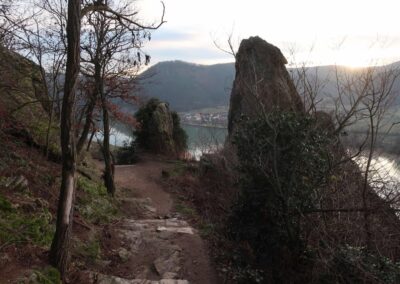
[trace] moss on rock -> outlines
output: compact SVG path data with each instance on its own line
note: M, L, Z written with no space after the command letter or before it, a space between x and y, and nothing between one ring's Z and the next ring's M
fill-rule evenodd
M136 135L139 146L153 153L169 155L175 156L186 150L187 146L187 136L183 129L180 126L179 116L174 112L170 110L168 104L153 98L134 115L140 124L140 128L136 130L135 135Z

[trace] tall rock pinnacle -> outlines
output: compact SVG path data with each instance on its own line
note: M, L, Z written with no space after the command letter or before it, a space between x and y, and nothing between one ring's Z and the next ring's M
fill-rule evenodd
M273 45L258 37L252 37L242 41L236 56L236 75L231 93L228 125L229 137L236 131L239 119L243 116L254 118L275 108L277 108L288 111L303 112L303 104L286 68L287 61L279 49Z

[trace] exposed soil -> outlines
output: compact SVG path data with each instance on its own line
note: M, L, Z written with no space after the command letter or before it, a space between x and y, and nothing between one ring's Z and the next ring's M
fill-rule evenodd
M156 263L161 262L162 266L173 266L168 269L175 274L174 279L183 279L195 284L218 283L216 272L213 267L205 244L196 230L192 229L174 209L173 198L163 187L162 172L172 170L175 164L162 158L148 155L144 155L139 163L132 165L115 166L115 179L118 190L117 197L120 202L124 216L128 217L115 224L104 227L103 231L102 244L105 254L103 258L112 262L100 271L103 274L115 276L127 279L140 279L157 280L168 278L157 270ZM176 228L192 230L193 234L168 231ZM121 261L121 247L123 247L122 252L128 252L125 260ZM165 224L166 231L158 231Z
M99 283L98 277L102 275L119 277L130 280L134 279L153 280L170 279L177 282L162 282L166 283L191 283L206 284L218 283L216 272L208 255L207 247L196 230L192 228L175 209L173 200L178 198L174 192L168 194L166 184L162 180L162 171L172 171L177 163L158 156L143 155L137 164L126 166L116 166L117 203L121 212L120 219L107 225L93 224L83 218L77 209L74 214L73 243L79 242L89 246L91 240L98 238L100 247L100 258L96 259L81 254L78 247L73 248L70 268L69 283ZM15 143L11 136L9 143L4 143L0 153L0 159L2 163L1 177L24 176L29 183L27 192L22 194L6 188L1 188L2 195L21 211L27 214L41 212L43 208L48 208L53 217L54 223L60 178L60 164L46 161L39 150L28 146L23 143ZM0 283L28 283L33 270L40 270L48 265L48 247L34 245L27 243L9 243L1 243L0 256ZM92 174L97 177L103 165L101 161L95 161ZM84 193L80 190L77 194L77 199Z
M115 181L118 187L123 189L119 195L125 197L146 198L150 198L152 202L152 206L156 208L157 212L161 217L171 213L173 202L169 194L164 191L160 185L160 181L162 170L169 167L172 167L172 165L150 156L144 156L138 164L132 165L126 165L116 166Z

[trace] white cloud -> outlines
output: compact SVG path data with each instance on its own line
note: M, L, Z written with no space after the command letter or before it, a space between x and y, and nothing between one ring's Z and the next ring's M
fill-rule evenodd
M249 0L245 1L231 0L165 0L167 23L154 34L153 41L148 44L149 50L167 48L183 48L192 49L205 48L205 54L209 53L208 49L216 49L213 44L213 36L224 40L233 27L235 35L242 38L246 38L252 35L258 35L285 50L293 43L299 46L301 53L305 54L310 47L317 42L313 51L315 60L333 64L335 59L331 55L339 43L346 38L345 50L340 61L346 61L350 64L360 64L365 61L371 56L399 59L394 50L400 50L400 31L398 27L398 16L400 5L399 0L338 0L334 1L308 0L301 1L295 0ZM159 0L137 0L143 14L142 18L154 21L160 17L161 7ZM172 36L169 40L162 36L162 41L157 41L157 34L162 35L164 29L178 33L189 34L190 38L179 38ZM374 52L368 50L378 36L378 44L373 48ZM220 58L225 58L222 53Z

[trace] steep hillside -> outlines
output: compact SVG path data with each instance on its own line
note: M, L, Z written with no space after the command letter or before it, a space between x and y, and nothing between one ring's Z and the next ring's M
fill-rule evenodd
M78 165L73 220L74 225L70 242L70 264L65 283L187 283L218 283L216 273L207 254L207 249L200 236L174 207L174 196L165 192L164 176L167 171L178 172L184 163L152 155L141 156L137 164L115 167L117 191L114 197L108 196L102 176L103 162L93 157L100 157L101 149L92 144L91 151L82 153ZM42 150L47 135L49 102L42 79L42 70L32 62L14 53L0 47L0 73L2 77L0 86L0 283L61 283L58 271L49 265L49 250L54 235L59 191L61 180L61 165L57 159L47 159ZM55 125L52 137L54 148L59 147L59 135Z
M43 72L41 68L31 61L23 57L0 46L0 77L2 78L0 82L0 127L4 130L19 135L23 135L36 145L45 145L48 127L50 104L47 94L46 87L42 79L41 71ZM56 152L58 135L50 135L50 144L53 148ZM53 131L56 127L52 126Z
M46 91L46 87L42 79L42 71L37 65L21 56L0 46L0 74L2 79L0 83L0 243L0 283L58 283L58 271L48 266L48 253L54 233L56 214L61 177L61 166L59 162L59 134L57 121L51 127L50 138L51 154L48 160L42 151L46 142L49 119L49 102ZM101 172L85 157L83 165L79 165L79 171L84 174L78 178L77 198L74 223L82 224L75 227L72 249L73 262L93 261L93 252L97 252L96 247L92 248L93 238L90 234L97 218L104 221L114 217L117 211L112 200L108 199L102 186Z
M49 103L41 74L42 70L32 62L13 52L7 50L0 46L0 73L1 77L0 86L0 227L0 283L14 283L25 275L37 275L53 271L41 271L47 264L47 253L54 231L54 216L56 208L59 184L60 165L45 158L41 150L46 141L46 134L48 126L48 117ZM56 130L51 138L54 151L57 147L57 139Z

